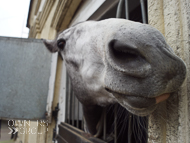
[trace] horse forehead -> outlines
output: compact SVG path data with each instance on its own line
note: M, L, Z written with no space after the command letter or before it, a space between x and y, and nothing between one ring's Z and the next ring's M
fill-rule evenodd
M112 35L116 33L120 33L121 35L136 36L144 34L148 36L150 35L147 33L157 33L157 31L153 28L146 24L138 23L140 22L135 22L127 20L121 19L107 19L109 20L105 20L94 22L85 22L77 27L77 29L87 29L85 30L89 35L94 35L95 32L95 35L99 36L101 35L97 35L101 33L107 35Z
M115 19L108 19L110 20L96 21L88 21L81 23L80 23L75 26L70 28L59 35L59 38L65 37L70 40L75 41L80 40L78 39L83 40L85 39L85 42L90 41L88 42L93 41L99 39L104 39L104 43L107 38L104 37L107 37L114 38L114 35L116 38L127 39L132 38L142 42L145 41L150 40L154 37L150 35L155 35L155 33L157 33L156 35L160 37L160 34L153 28L147 25L138 23L139 22L132 22L127 20Z

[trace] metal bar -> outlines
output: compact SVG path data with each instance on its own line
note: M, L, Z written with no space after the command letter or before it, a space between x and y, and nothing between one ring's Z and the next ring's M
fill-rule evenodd
M79 110L80 112L79 107L79 101L77 99L77 128L79 128Z
M103 118L104 122L103 120L104 125L102 126L104 126L103 131L103 139L106 140L106 107L103 112L104 116L104 120Z
M82 124L82 128L81 126L82 130L84 130L84 116L83 114Z
M147 23L146 20L146 14L145 9L144 0L140 0L141 6L142 17L143 23Z
M116 18L121 18L122 10L122 8L124 0L120 0L118 4L116 16Z
M70 112L69 110L70 118L70 122L68 123L72 124L72 99L73 101L72 90L71 79L69 80L70 82L70 103L69 101L70 105Z
M70 123L70 119L71 115L70 116L71 112L70 113L71 109L71 89L70 78L68 78L68 96L67 94L68 98L68 111L67 109L68 113L68 123Z
M68 80L68 74L66 72L66 107L65 112L66 110L65 115L65 122L67 122L68 118L68 102L69 104L68 99L68 82L69 78Z
M117 103L114 107L114 143L117 143Z
M72 124L74 127L75 115L75 98L73 90L72 91L72 113L71 111L72 117Z
M125 15L126 19L129 19L129 11L128 4L128 0L125 0Z

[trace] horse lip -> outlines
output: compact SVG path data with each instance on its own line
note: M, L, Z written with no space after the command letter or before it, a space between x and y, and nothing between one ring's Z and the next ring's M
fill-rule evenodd
M138 96L134 96L120 93L109 90L111 89L105 88L108 92L112 93L113 96L116 97L116 98L120 103L121 101L127 103L128 105L129 106L134 109L137 110L143 110L149 108L151 106L155 105L156 103L156 98L150 98Z

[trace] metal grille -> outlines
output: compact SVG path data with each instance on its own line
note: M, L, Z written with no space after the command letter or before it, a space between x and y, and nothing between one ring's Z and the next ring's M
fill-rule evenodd
M102 127L103 129L103 134L100 135L95 135L97 136L103 140L110 143L143 143L147 142L147 119L145 116L144 118L133 115L120 106L121 105L115 104L117 105L112 105L106 108L103 112L104 112L103 123ZM74 95L71 84L71 81L67 75L67 85L66 110L66 123L67 123L79 129L84 130L84 125L82 109L82 105ZM123 18L144 23L148 23L147 20L147 0L136 0L139 3L137 7L133 11L129 11L130 4L135 0L120 0L117 7L116 13L116 17L119 18ZM143 128L143 129L137 132L132 133L135 128ZM121 120L123 118L124 118L126 123L125 124L126 128L122 126L123 124ZM123 134L119 132L117 132L123 128L125 128ZM139 134L137 133L140 132L140 137L135 137L135 134ZM112 128L112 132L107 133L109 129L109 132ZM111 113L112 111L112 115L110 115ZM122 114L119 113L122 112ZM99 130L97 133L98 134Z
M71 125L80 129L84 130L84 122L83 117L82 106L80 102L78 100L74 94L73 90L72 89L71 81L67 73L66 86L67 84L66 89L66 123L70 124Z

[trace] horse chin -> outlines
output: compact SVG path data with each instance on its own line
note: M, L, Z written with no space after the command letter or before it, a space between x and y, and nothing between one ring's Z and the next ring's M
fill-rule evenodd
M118 93L111 93L114 95L117 100L117 102L127 110L133 114L139 116L146 116L151 114L156 108L157 107L156 100L155 98L149 98L134 96L130 96Z
M156 110L157 106L157 104L151 106L147 108L134 108L130 106L127 102L123 101L122 102L118 101L120 104L122 106L131 113L135 115L143 117L144 116L148 116L149 115Z

